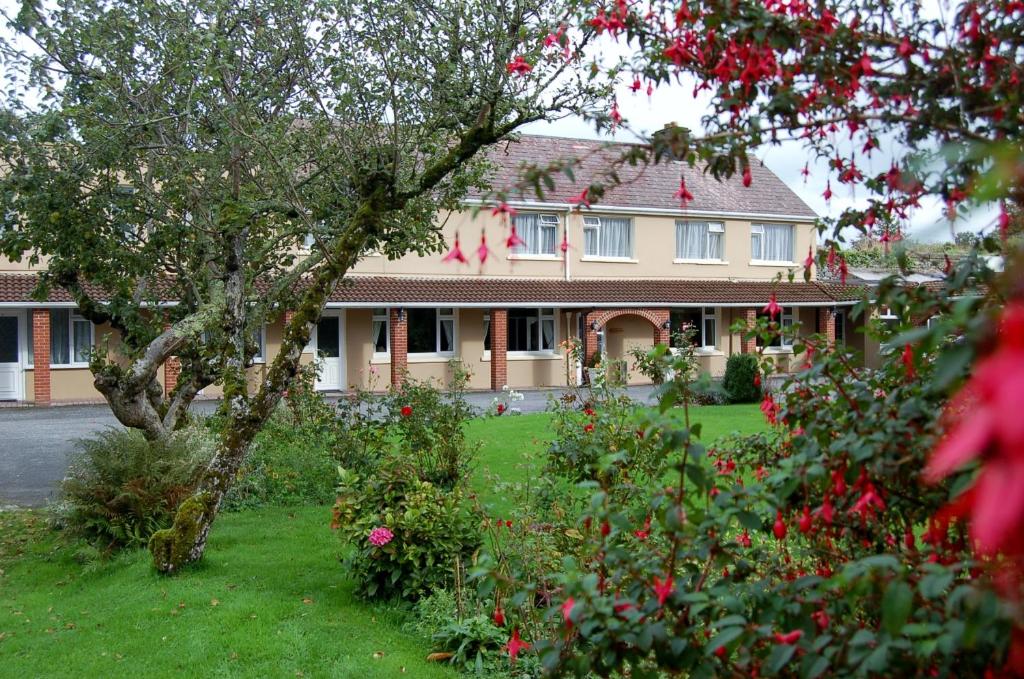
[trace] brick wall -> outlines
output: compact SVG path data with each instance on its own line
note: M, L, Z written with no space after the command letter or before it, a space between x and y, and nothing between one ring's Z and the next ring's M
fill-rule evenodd
M179 358L175 356L171 356L166 361L164 365L164 389L165 395L169 395L175 388L181 372L181 366Z
M742 353L755 353L757 350L756 337L751 337L748 339L741 339L741 349ZM751 328L756 324L757 312L757 308L750 308L743 311L747 328Z
M389 337L391 360L390 366L391 374L391 384L397 386L404 382L408 366L408 351L407 316L404 309L389 308Z
M834 345L836 340L836 315L834 310L826 307L819 307L817 311L818 318L817 321L819 332L825 336L829 345Z
M34 368L33 372L34 390L34 401L36 405L45 406L50 404L51 396L50 348L51 338L50 314L48 309L33 309L31 315L31 321L33 325L33 338Z
M492 390L498 391L508 384L507 349L507 340L508 314L507 309L490 309L490 382Z

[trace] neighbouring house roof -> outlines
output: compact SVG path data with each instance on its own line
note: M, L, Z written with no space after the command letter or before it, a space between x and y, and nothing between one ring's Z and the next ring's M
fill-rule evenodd
M680 201L675 197L682 175L693 198L686 209L701 212L758 215L815 219L817 214L776 175L755 159L751 164L752 183L745 188L739 175L720 181L696 168L691 168L684 163L672 161L655 165L623 166L618 170L623 184L611 188L592 209L599 213L602 206L680 211ZM554 191L547 191L543 203L564 204L592 183L607 183L602 175L630 144L547 136L522 135L518 141L503 142L490 150L488 158L498 166L490 178L494 190L506 190L517 184L522 165L543 166L555 160L578 158L581 162L574 170L574 182L561 173L554 177L556 184ZM508 199L538 201L532 189L523 194L511 193ZM470 197L481 198L483 194L475 193Z
M773 282L661 279L579 279L568 281L554 279L488 278L468 276L435 278L418 277L350 276L332 294L329 304L336 306L493 306L498 307L543 305L585 307L616 306L659 307L676 305L763 306L773 291L782 305L824 305L851 304L861 299L865 291L863 286L815 282ZM36 274L0 274L0 304L29 306L40 303L30 297L36 283ZM70 304L71 298L63 289L53 289L44 304Z

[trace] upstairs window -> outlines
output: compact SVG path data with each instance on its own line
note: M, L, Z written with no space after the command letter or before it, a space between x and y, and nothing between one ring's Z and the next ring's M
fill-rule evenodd
M751 224L751 259L755 261L792 263L794 256L794 225L768 224Z
M416 308L407 310L408 326L408 354L431 354L454 355L455 326L454 321L454 312L453 308L423 309Z
M525 243L515 247L512 254L520 255L543 255L554 256L556 252L558 235L559 219L556 215L550 214L517 214L512 218L518 235Z
M702 222L676 221L676 259L683 260L696 260L723 261L724 224L714 222Z
M628 259L633 256L633 221L628 218L616 218L604 216L599 217L587 216L584 220L584 255L588 257L602 257Z
M671 333L670 342L672 347L678 347L681 336L691 330L695 331L692 341L697 348L712 350L716 348L717 338L717 318L714 306L701 308L685 308L671 311L670 320Z

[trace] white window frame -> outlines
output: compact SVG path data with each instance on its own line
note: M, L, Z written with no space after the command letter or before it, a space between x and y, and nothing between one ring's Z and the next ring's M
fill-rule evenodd
M257 345L258 351L253 357L253 364L266 364L266 325L261 323L257 338Z
M457 353L455 349L458 345L458 332L457 313L453 307L431 307L430 309L435 312L435 351L431 352L416 352L408 351L407 355L411 361L413 358L420 359L444 358L446 359L454 357ZM442 334L442 322L446 320L452 320L452 349L449 351L441 351L440 346ZM446 314L441 313L446 310L450 312Z
M631 217L609 217L615 219L628 219L630 237L629 241L630 251L627 255L609 255L600 253L592 254L586 252L587 232L592 232L600 250L600 233L603 218L599 216L585 216L583 228L584 232L582 261L636 262L635 256L636 246L635 220Z
M685 220L676 220L676 246L674 263L703 263L726 264L724 257L725 249L725 228L724 223L720 222ZM682 256L681 247L681 236L683 226L692 224L698 224L707 227L705 233L706 238L705 247L705 251L709 251L710 233L719 233L723 235L720 240L721 244L721 251L718 257L696 258Z
M698 335L699 342L695 348L699 354L710 354L718 351L717 345L717 341L719 334L719 308L711 306L699 307L700 313L699 337ZM707 337L705 337L705 324L708 319L714 321L714 336L711 344L707 344ZM690 310L698 307L677 307L676 311ZM678 351L674 347L673 352Z
M390 358L390 312L388 308L385 307L381 308L373 308L371 312L371 336L372 356L374 360L382 360ZM384 326L385 352L377 352L375 338L373 335L373 325L377 322L383 322Z
M793 224L769 224L772 226L781 226L788 227L791 233L792 247L789 260L770 260L755 256L753 243L755 236L759 236L761 240L760 245L760 254L764 254L766 232L764 223L752 223L750 228L751 232L750 245L751 243L751 264L760 265L769 265L773 266L786 265L790 266L795 265L794 259L796 248L796 226Z
M512 223L516 225L516 220L521 216L536 216L539 223L539 229L546 229L550 228L554 230L554 237L551 241L552 247L551 252L543 252L539 250L539 243L537 252L526 251L522 246L517 246L507 255L511 259L524 259L561 260L558 250L558 234L561 227L561 218L555 213L522 213L522 215L516 215L512 217ZM517 225L517 234L523 239L523 233Z
M69 347L69 363L54 363L51 359L50 369L63 369L88 368L89 362L74 361L74 328L75 322L87 322L89 326L89 344L90 350L95 350L95 325L77 313L75 309L69 309L70 313L67 328ZM26 357L25 369L34 369L34 353L30 357L31 346L34 350L34 339L32 335L33 329L31 310L29 310L26 326L26 347L25 351ZM55 330L52 320L52 311L65 309L47 309L51 322L50 332L52 337Z
M541 307L533 309L537 312L536 338L538 347L543 346L543 322L551 319L553 327L553 339L551 349L542 349L531 351L516 350L518 351L507 350L507 355L513 357L526 357L533 356L548 357L557 354L559 325L558 324L558 315L553 307ZM543 313L545 309L550 310L550 314ZM489 313L487 317L489 322ZM506 346L508 345L506 337Z
M780 346L761 346L765 353L791 353L793 345L793 338L785 335L785 331L795 325L796 319L796 307L790 306L783 306L782 310L778 316L778 321L780 325Z

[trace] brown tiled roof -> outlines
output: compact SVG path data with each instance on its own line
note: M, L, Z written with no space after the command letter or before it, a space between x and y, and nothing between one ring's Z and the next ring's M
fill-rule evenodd
M664 279L580 279L569 281L550 279L459 277L433 278L368 276L350 276L339 286L329 300L334 304L379 305L425 304L446 305L528 305L533 304L587 306L627 305L647 307L686 304L764 305L774 291L780 304L828 304L858 301L865 291L865 287L816 282L807 283ZM0 302L32 304L31 292L35 286L36 274L9 274L0 274ZM49 303L71 302L65 290L53 289L48 299Z
M860 299L865 288L810 282L745 282L669 279L579 279L568 281L554 279L456 278L407 278L364 276L352 276L331 296L331 302L341 304L459 304L528 305L533 303L584 306L623 304L652 307L676 304L741 304L764 305L774 290L780 304L853 302Z
M739 175L720 181L696 168L677 162L669 162L648 166L623 166L619 172L623 183L609 190L593 209L598 212L601 205L631 208L649 208L667 210L680 210L679 200L674 197L679 187L681 173L686 178L687 189L695 196L687 209L714 212L816 218L816 213L767 167L755 160L751 164L752 181L750 187L744 187ZM523 164L545 165L555 160L579 158L581 163L575 170L575 182L561 174L555 176L556 188L545 195L545 202L565 203L592 183L608 183L601 175L629 144L609 144L601 141L530 135L522 135L519 141L501 143L490 151L489 157L498 167L490 179L494 190L505 190L515 185L519 178L519 170ZM510 200L538 200L531 189L525 195L511 194Z

